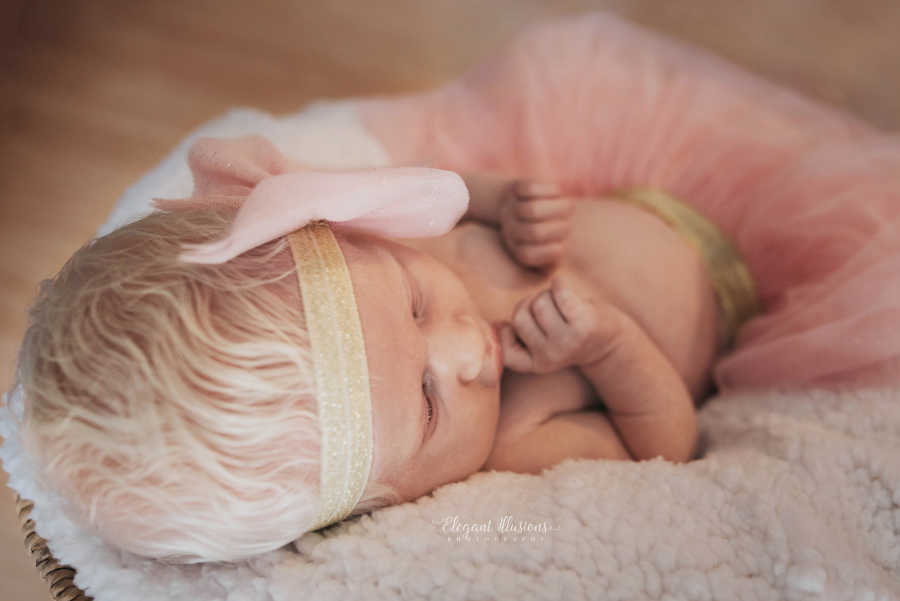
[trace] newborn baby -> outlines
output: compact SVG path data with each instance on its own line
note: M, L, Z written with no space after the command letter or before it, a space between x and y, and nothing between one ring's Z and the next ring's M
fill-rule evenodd
M234 559L275 548L324 523L313 518L320 503L320 455L328 452L321 416L321 381L312 361L319 352L309 327L308 297L297 277L318 268L304 268L283 235L269 236L212 258L222 242L198 246L232 230L226 241L240 237L253 197L267 212L248 229L270 226L292 229L289 211L323 189L330 212L344 213L340 190L360 175L314 172L315 186L289 181L282 191L272 175L299 169L261 137L235 140L200 140L190 153L196 189L192 199L156 201L166 209L97 240L77 252L35 303L20 362L27 412L25 438L49 482L71 501L73 515L90 523L110 542L144 555L186 561ZM371 449L354 513L413 499L484 468L536 473L567 458L690 460L698 438L693 404L708 390L710 365L729 334L705 254L656 214L622 197L574 198L560 194L556 186L481 175L468 177L460 194L471 198L461 223L443 236L394 241L351 222L330 227L347 269L364 342L371 410ZM431 172L453 185L456 174L431 170L405 172L402 181L389 169L363 172L387 182L387 211L404 200L423 205L421 190L435 190ZM420 208L422 223L457 219L437 202L448 191ZM222 208L241 206L236 218ZM214 515L215 528L201 520Z
M343 191L344 200L390 199L353 216L320 194L319 212L299 221L291 211L311 199L285 174L300 171L263 140L207 141L192 155L196 202L160 202L165 210L97 240L75 255L53 282L43 285L20 356L18 376L27 407L23 434L47 481L72 502L72 512L112 543L142 555L185 561L234 560L265 552L345 516L417 497L483 468L535 472L570 457L689 460L697 444L694 406L714 380L721 387L896 383L900 369L899 303L897 144L857 122L611 19L594 15L538 28L462 79L421 95L356 103L365 127L386 147L392 164L431 163L454 172L522 174L536 181L481 176L431 175L471 196L466 216L433 204L454 194L436 194L413 172L401 192L370 172L367 185ZM307 324L309 287L296 259L323 250L351 289L316 304L340 310L337 360L326 361L314 318ZM750 276L722 233L659 189L674 194L708 218L737 243L753 275L764 311L741 330L734 352L715 362L755 305ZM339 419L323 418L343 405L322 400L328 383L363 397ZM316 243L297 243L294 231L313 219L331 220ZM270 200L268 220L247 219L253 197ZM390 212L403 199L417 216L411 229ZM352 181L332 174L318 182L320 193L336 182ZM271 179L288 177L282 193ZM184 244L203 245L182 255Z

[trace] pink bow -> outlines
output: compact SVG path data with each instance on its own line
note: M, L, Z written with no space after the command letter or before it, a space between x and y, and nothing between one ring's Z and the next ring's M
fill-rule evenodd
M302 227L311 221L325 220L387 237L406 238L439 236L450 230L465 213L468 203L468 191L460 176L453 172L428 168L409 167L342 170L310 170L288 160L265 138L257 135L233 139L201 138L194 143L189 152L189 162L194 178L194 191L189 199L153 199L157 208L168 211L210 208L232 208L238 211L227 236L215 242L187 246L180 260L196 263L222 263L252 248Z

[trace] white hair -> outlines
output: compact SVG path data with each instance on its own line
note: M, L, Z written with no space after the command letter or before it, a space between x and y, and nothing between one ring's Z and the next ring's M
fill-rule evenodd
M319 512L320 438L309 344L294 263L285 238L270 242L222 265L186 264L177 259L182 244L207 241L222 235L229 222L229 215L206 212L156 213L87 244L72 257L54 279L42 282L20 353L17 375L27 403L20 436L41 469L40 478L68 501L67 512L94 528L107 542L141 555L184 563L238 560L277 548L306 533ZM396 491L371 479L355 514L400 501Z

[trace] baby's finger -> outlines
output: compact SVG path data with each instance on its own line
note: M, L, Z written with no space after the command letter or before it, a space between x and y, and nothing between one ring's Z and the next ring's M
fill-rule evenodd
M507 324L500 329L500 340L502 351L504 365L512 370L525 373L533 371L533 361L531 356L527 349L517 340L512 328Z
M550 197L558 196L561 192L559 185L551 182L536 182L535 181L516 181L514 188L516 194L521 198L527 198Z
M531 244L555 242L565 240L571 232L571 220L557 220L537 222L526 222L522 221L516 222L510 225L508 233L510 239L518 243Z
M539 267L556 263L561 260L565 253L565 242L555 242L547 244L518 244L513 251L518 261L525 265L535 267Z
M551 293L556 306L565 322L576 329L587 326L595 311L592 310L591 303L579 297L571 287L562 278L556 277L551 284Z
M568 323L572 323L575 318L580 315L582 301L562 278L557 277L552 280L550 290L556 306L558 307L563 318Z
M518 218L524 221L540 221L556 219L569 219L574 214L575 202L570 198L562 198L554 199L541 198L537 199L522 199L515 203L515 213Z
M545 334L551 337L560 335L562 330L567 326L554 300L550 289L542 291L531 303L531 312L537 324Z
M533 299L526 299L526 302L520 302L515 311L511 321L512 327L515 333L525 346L530 350L541 348L546 341L546 336L537 323L531 311L531 304Z

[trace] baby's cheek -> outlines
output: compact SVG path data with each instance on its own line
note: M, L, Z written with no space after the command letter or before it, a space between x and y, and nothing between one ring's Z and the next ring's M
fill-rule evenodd
M448 450L445 455L447 461L452 464L452 472L447 475L447 482L461 481L482 469L493 447L494 434L495 430L489 430L483 427L473 427L453 445L454 448Z

